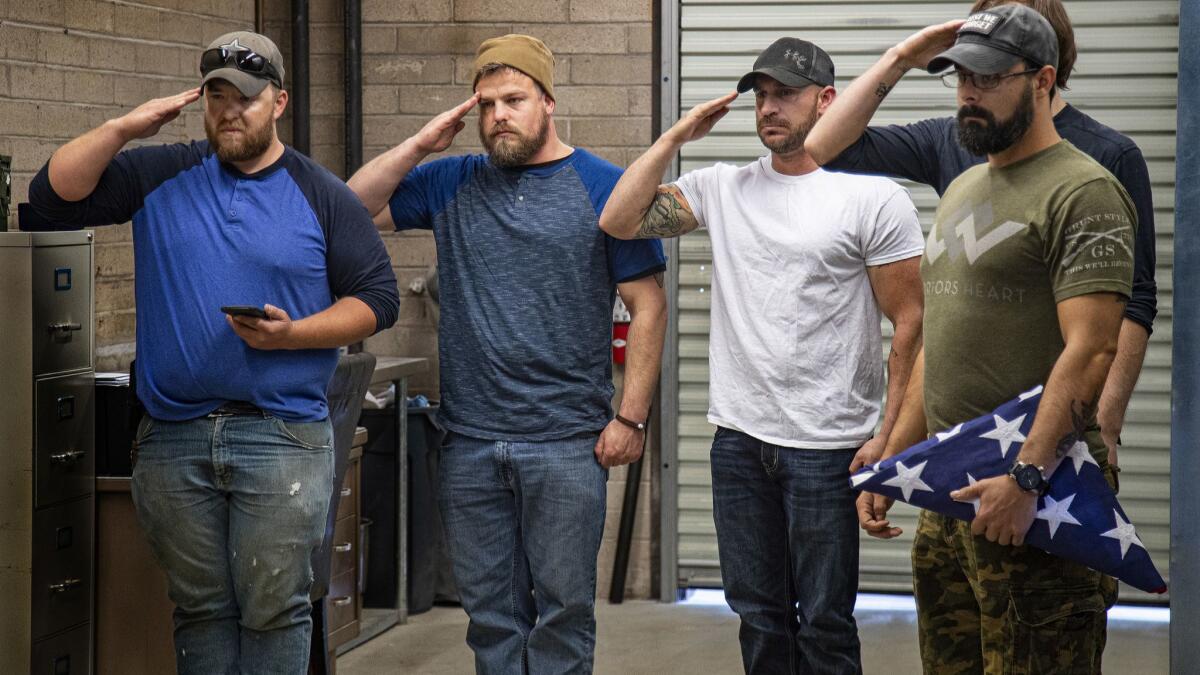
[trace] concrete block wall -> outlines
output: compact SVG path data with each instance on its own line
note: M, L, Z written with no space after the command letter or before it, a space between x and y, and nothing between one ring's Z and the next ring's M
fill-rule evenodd
M254 27L254 0L146 0L137 4L104 0L0 0L0 154L13 155L13 202L10 213L0 215L0 224L16 229L16 203L26 201L29 182L59 145L153 98L174 94L197 85L199 52L211 40L227 31ZM133 259L129 224L96 229L97 369L125 368L132 357L135 321L133 306ZM150 142L174 142L204 138L201 108L195 104Z
M567 143L584 147L624 167L651 143L652 57L652 0L363 0L364 161L405 139L434 115L466 99L471 94L473 53L481 40L513 31L540 36L556 55L557 130ZM199 51L222 32L255 27L255 0L0 0L0 154L13 155L13 212L1 215L16 229L16 202L25 201L30 180L59 145L151 98L175 94L197 84ZM339 0L310 0L311 155L325 166L344 178L343 3ZM383 233L402 292L401 315L395 327L369 340L366 347L375 353L429 357L436 366L410 383L413 392L437 395L437 324L424 297L408 289L437 259L429 232ZM134 353L133 251L129 224L96 229L97 369L125 369ZM627 587L630 597L650 596L650 490L648 469L645 473ZM623 489L624 469L613 470L598 592L606 597ZM290 0L262 0L263 31L278 43L291 67ZM204 138L201 108L197 103L148 143L175 142ZM474 112L450 153L480 152ZM278 126L283 140L291 142L291 117L288 113Z

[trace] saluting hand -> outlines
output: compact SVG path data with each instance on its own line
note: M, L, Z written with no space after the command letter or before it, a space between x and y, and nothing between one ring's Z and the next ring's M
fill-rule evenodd
M420 150L426 154L444 151L449 148L457 134L465 128L464 118L472 108L476 106L479 100L479 95L475 94L463 103L435 117L422 128L413 138Z
M729 104L739 96L738 92L733 92L712 100L698 105L693 108L676 123L667 133L673 136L678 143L685 143L700 139L707 135L715 125L719 121L730 111Z
M953 46L957 36L957 31L966 21L959 19L936 25L929 26L909 37L895 47L896 53L905 69L920 68L924 69L932 59Z
M172 96L150 100L120 118L116 121L127 140L142 139L154 136L165 125L178 117L183 108L199 99L201 90L197 87Z

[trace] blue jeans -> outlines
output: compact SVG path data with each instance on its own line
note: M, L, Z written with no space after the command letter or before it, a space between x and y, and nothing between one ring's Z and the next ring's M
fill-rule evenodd
M312 423L290 423L271 416L226 416L171 422L144 417L138 428L132 490L139 521L159 562L167 574L170 599L176 604L174 640L178 673L224 675L241 673L298 675L306 672L310 649L311 611L309 592L313 579L310 557L322 540L332 492L332 428L328 420Z
M606 512L607 472L594 458L595 435L540 442L483 441L451 432L443 445L440 466L440 507L461 601L470 619L466 641L475 653L476 671L482 674L548 674L592 672L595 640L594 604L597 560Z
M767 443L735 430L718 427L711 452L714 511L723 584L727 601L741 619L739 636L746 673L825 674L861 673L860 645L853 613L858 584L858 530L848 469L856 450L812 450L783 447Z

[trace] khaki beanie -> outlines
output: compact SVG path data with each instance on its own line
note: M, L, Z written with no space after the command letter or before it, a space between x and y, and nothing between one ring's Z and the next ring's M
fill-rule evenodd
M539 84L550 98L554 99L553 84L554 56L542 41L532 36L517 34L509 34L504 36L486 40L479 46L474 64L475 84L479 79L482 68L490 64L500 64L512 67L527 75Z

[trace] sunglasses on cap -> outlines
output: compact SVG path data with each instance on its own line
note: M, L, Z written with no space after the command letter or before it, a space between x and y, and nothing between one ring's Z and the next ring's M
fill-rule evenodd
M234 50L223 48L213 48L202 53L200 64L200 71L203 77L213 70L231 66L242 72L261 77L265 77L281 88L281 79L278 72L266 57L246 49Z

